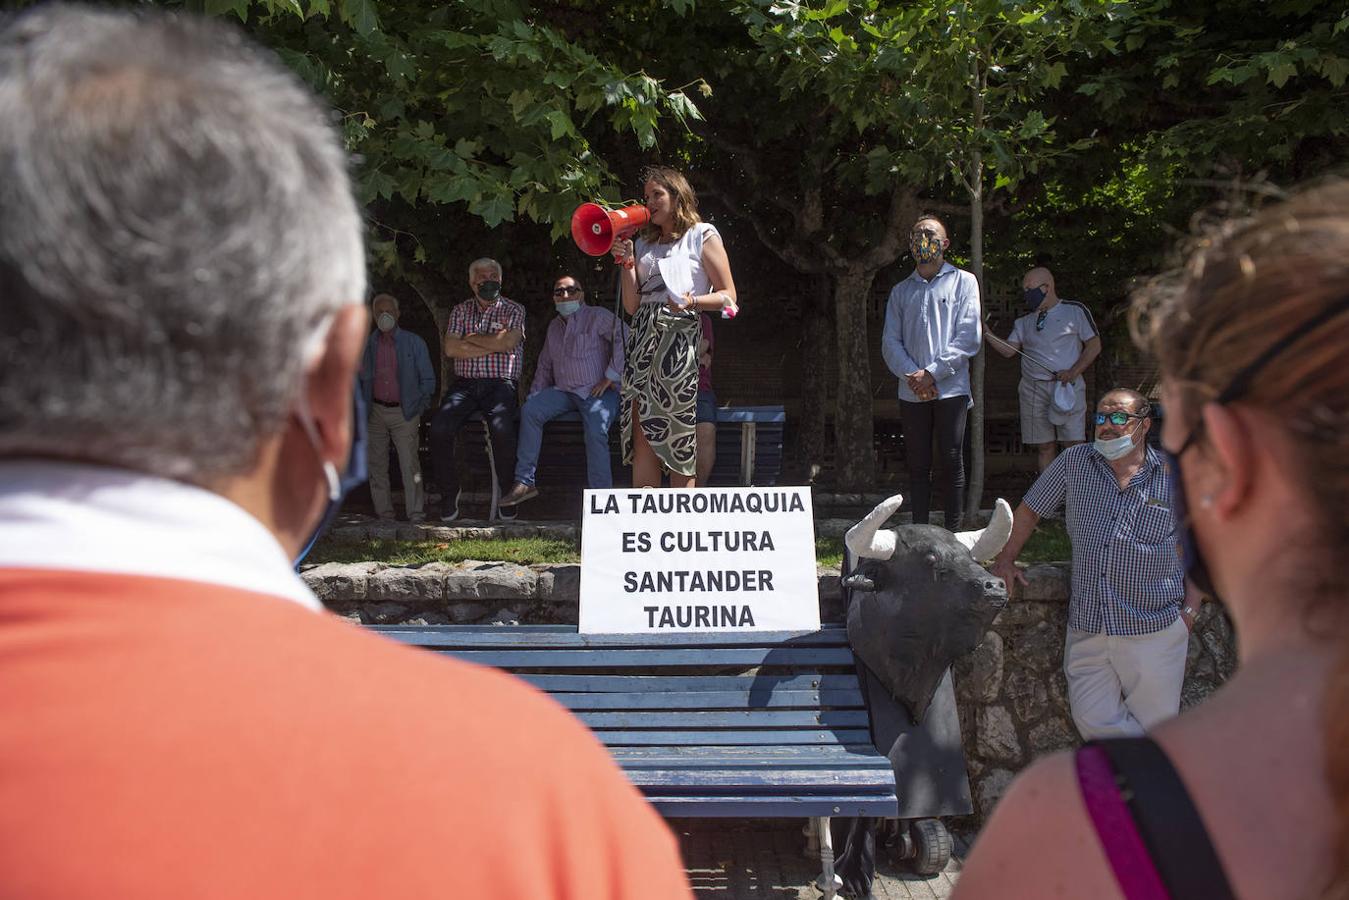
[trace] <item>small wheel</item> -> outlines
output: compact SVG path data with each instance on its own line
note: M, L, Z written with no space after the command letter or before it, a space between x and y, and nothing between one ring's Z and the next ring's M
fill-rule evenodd
M918 874L928 876L937 875L945 869L950 860L952 852L952 838L945 826L939 819L928 818L913 821L910 826L909 833L912 839L914 851L910 863L911 868Z

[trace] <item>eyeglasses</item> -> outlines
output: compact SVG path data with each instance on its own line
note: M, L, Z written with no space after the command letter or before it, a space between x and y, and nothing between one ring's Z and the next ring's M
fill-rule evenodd
M1099 427L1104 425L1108 421L1113 425L1117 427L1121 427L1127 424L1130 419L1143 419L1148 417L1144 415L1128 413L1123 411L1113 411L1108 413L1097 412L1094 417L1095 425Z
M567 296L582 293L582 289L577 286L556 287L552 292L553 296Z

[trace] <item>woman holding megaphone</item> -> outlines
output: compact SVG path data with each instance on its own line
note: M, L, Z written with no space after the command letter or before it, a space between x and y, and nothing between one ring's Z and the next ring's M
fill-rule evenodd
M643 171L643 197L651 219L634 240L617 239L611 251L619 266L623 306L633 318L622 385L621 434L624 462L633 465L633 487L660 487L663 469L669 471L672 488L696 486L696 406L698 379L699 312L719 311L730 317L737 311L735 289L727 254L716 227L700 221L695 193L682 173L666 167L653 167Z

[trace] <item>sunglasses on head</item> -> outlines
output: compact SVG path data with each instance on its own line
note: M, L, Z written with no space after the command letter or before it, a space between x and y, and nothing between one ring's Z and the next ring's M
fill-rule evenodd
M553 296L564 296L581 293L582 289L577 286L556 287L553 291Z
M1134 414L1122 411L1113 411L1108 413L1099 412L1095 413L1094 419L1096 427L1103 426L1108 420L1113 426L1121 427L1127 424L1130 419L1142 419L1147 417L1139 414Z

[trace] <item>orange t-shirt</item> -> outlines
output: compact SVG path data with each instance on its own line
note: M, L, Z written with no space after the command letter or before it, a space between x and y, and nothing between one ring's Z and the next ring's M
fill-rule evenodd
M460 895L541 900L548 898L691 898L671 833L588 730L548 698L502 673L407 648L288 601L227 587L152 577L0 568L0 898L398 898Z

